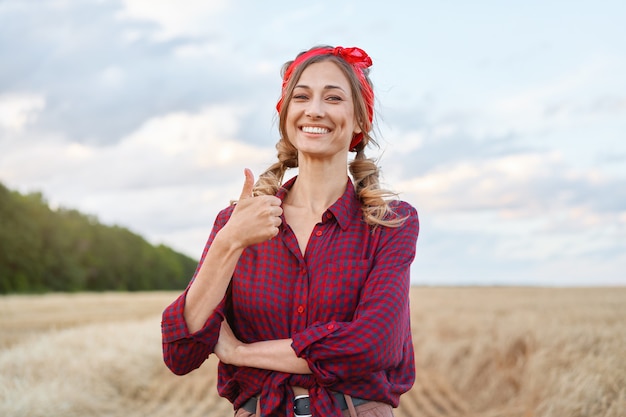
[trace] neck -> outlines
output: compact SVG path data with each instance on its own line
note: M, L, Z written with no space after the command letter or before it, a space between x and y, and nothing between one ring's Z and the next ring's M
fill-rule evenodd
M297 179L289 193L287 200L288 204L310 210L312 213L322 213L338 199L343 195L348 180L347 163L343 165L339 164L310 163L306 163L299 166Z

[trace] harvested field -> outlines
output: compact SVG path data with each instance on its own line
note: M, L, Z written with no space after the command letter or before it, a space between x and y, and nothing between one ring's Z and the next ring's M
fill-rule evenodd
M412 289L412 315L418 377L413 389L402 398L401 405L395 412L396 417L548 417L623 417L626 413L626 288L416 288ZM146 293L64 294L0 297L0 415L10 417L67 416L232 417L232 405L216 395L215 357L211 357L201 368L184 377L172 375L162 364L160 346L160 312L178 294L167 292Z

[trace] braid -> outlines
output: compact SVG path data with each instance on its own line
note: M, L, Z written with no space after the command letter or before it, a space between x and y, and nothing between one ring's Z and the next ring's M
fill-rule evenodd
M261 195L275 195L280 188L284 177L284 175L289 168L294 168L298 166L297 153L297 149L287 141L281 139L276 145L278 161L273 164L264 172L260 175L254 187L253 192L254 196Z
M394 218L392 210L389 205L389 199L397 197L397 194L389 190L381 189L379 181L379 168L373 159L366 158L364 151L364 147L360 147L357 152L354 160L350 162L349 169L354 181L357 195L361 202L363 215L364 219L366 223L375 227L380 225L390 227L398 227L404 222L405 218Z

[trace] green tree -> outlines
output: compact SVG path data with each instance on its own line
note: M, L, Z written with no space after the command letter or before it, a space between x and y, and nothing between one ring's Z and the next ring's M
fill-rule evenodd
M196 261L163 245L153 246L142 237L123 227L102 225L94 216L85 215L76 210L63 208L52 211L41 193L22 194L8 189L0 183L0 293L19 293L53 291L86 291L116 290L125 291L180 289L185 287L196 267Z

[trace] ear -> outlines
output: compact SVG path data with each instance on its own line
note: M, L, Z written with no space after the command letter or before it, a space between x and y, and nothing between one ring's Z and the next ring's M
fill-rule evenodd
M358 134L361 133L362 133L361 124L359 120L355 118L355 127L353 132L353 136Z

